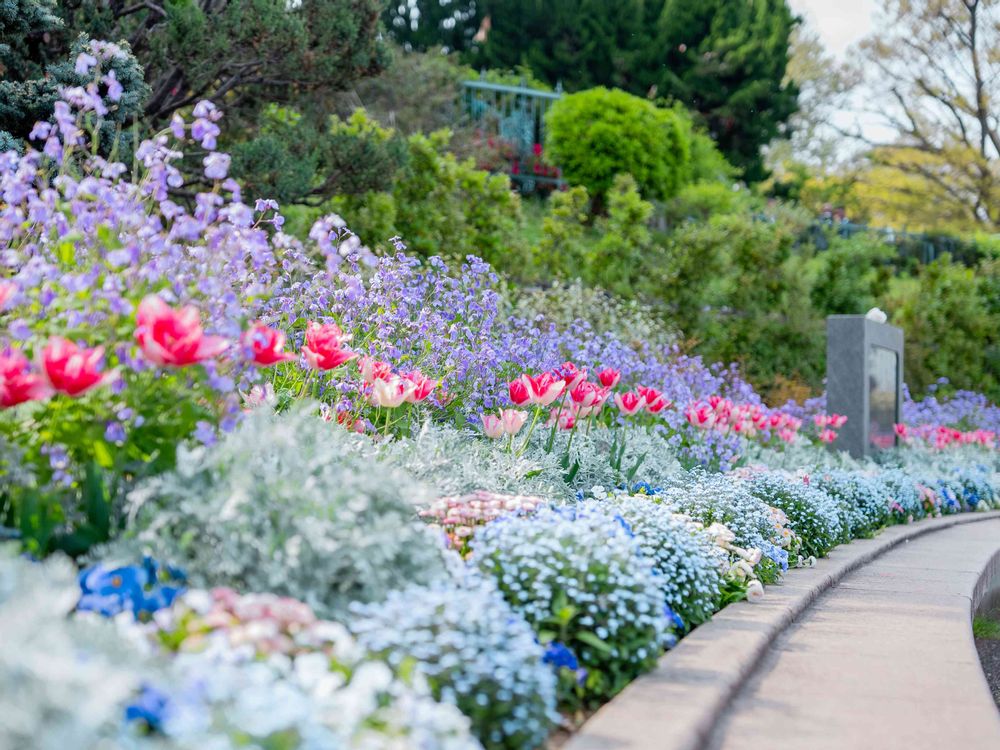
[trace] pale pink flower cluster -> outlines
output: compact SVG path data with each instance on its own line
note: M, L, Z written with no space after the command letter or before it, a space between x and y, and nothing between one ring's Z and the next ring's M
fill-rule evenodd
M904 444L918 440L938 450L963 446L974 445L995 450L998 446L997 433L987 430L979 429L965 432L943 425L921 425L911 428L904 424L895 424L894 432Z
M723 434L736 434L752 439L766 430L770 435L775 435L788 444L794 440L802 425L802 421L782 411L769 411L757 404L738 404L729 399L714 394L705 401L698 401L691 404L685 409L685 416L690 424L704 430L714 430Z
M484 525L505 515L524 513L531 513L548 502L541 498L530 496L499 494L481 490L463 495L438 498L428 507L419 511L421 517L431 521L445 532L450 546L465 556L469 551L468 545L474 533L475 527Z
M396 408L405 403L415 404L426 400L438 385L439 381L430 379L417 370L401 374L394 373L390 364L364 355L358 362L363 381L370 390L369 397L372 404L384 408Z

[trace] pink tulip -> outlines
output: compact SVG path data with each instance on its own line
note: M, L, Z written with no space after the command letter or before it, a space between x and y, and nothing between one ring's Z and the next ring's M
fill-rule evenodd
M486 436L492 439L500 439L505 433L504 426L500 416L490 414L482 414L481 418L483 425L483 429Z
M7 302L17 290L17 285L12 282L6 281L0 281L0 311L4 308Z
M375 405L385 408L396 408L406 401L414 389L413 383L397 377L393 377L388 380L377 380L372 386L372 393L371 400Z
M645 407L645 399L639 394L631 391L623 394L615 394L614 399L616 404L621 412L628 416L634 415Z
M509 435L516 435L521 429L527 420L528 412L512 409L509 409L500 411L500 419L502 423L504 432Z
M835 429L839 429L843 427L846 423L849 418L845 415L833 414L830 418L830 426Z
M582 408L588 408L593 406L602 399L600 387L595 384L583 379L568 392L573 403L578 405Z
M200 323L200 317L196 308L188 306L177 309L172 308L156 295L150 295L143 299L137 311L135 337L146 358L155 365L182 367L215 357L228 347L228 343L220 337L206 336Z
M527 386L521 377L516 380L512 381L508 384L510 398L513 404L519 406L531 401L531 395Z
M438 386L438 381L429 379L417 370L402 376L402 378L408 381L413 385L413 389L406 399L410 403L418 403L424 401L433 391Z
M819 441L826 443L831 443L835 440L837 436L836 432L830 429L823 429L819 434Z
M302 351L310 368L327 371L334 369L358 356L355 352L343 348L343 344L352 337L345 335L337 325L332 323L324 324L309 321L306 328L305 341Z
M566 384L563 380L555 378L551 373L545 372L533 378L524 373L521 378L530 396L531 402L543 406L547 406L554 402L565 390Z
M392 376L391 364L378 360L373 357L366 355L359 358L359 366L362 377L366 383L371 384L378 380L389 380Z
M825 415L821 414L817 414L813 416L814 425L819 428L824 428L830 423L830 419Z
M636 390L644 397L646 404L646 408L649 413L656 414L671 406L672 402L664 398L661 392L653 388L646 388L639 386Z
M258 320L249 327L241 337L241 342L244 347L252 351L254 362L264 368L284 361L295 360L295 355L284 351L284 347L286 338L284 333L268 327Z
M612 388L620 382L621 375L621 371L611 368L606 368L598 373L598 378L602 386L606 388Z
M778 433L780 439L787 443L791 443L794 439L796 434L793 430L786 428L782 428Z
M104 348L82 349L72 342L60 337L52 337L42 351L40 361L43 376L50 387L54 390L75 397L106 383L113 376L99 371L98 366L103 356Z
M51 389L41 376L31 373L28 359L22 354L14 350L0 351L0 408L9 408L30 401L43 399L51 395Z
M586 370L580 371L574 363L567 361L559 368L554 373L555 376L563 379L567 391L571 390L578 384L586 379L587 375Z
M894 425L894 432L901 440L906 441L909 436L909 432L906 424L899 423Z

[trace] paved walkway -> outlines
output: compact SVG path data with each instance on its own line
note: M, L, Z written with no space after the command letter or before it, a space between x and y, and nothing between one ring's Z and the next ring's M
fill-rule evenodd
M985 682L971 635L971 598L981 573L1000 547L1000 519L950 528L903 544L850 575L817 600L804 616L774 642L753 678L745 685L707 745L712 748L742 750L748 747L829 749L860 748L1000 749L1000 718Z
M637 679L571 737L564 750L724 750L766 747L770 750L896 750L1000 750L1000 719L978 662L971 632L971 609L983 596L986 583L1000 580L1000 510L983 514L964 514L888 528L876 537L838 547L811 569L790 571L782 585L769 587L761 604L732 604L665 654L654 671Z

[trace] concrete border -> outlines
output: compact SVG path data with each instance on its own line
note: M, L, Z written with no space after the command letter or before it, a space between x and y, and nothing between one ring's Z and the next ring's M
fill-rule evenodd
M717 721L758 666L776 637L792 624L823 593L852 572L899 545L919 537L959 525L1000 518L1000 511L960 513L886 529L875 538L859 540L837 547L813 568L790 570L782 584L768 587L764 600L756 604L741 602L727 607L683 639L675 648L663 656L653 671L636 679L619 695L596 712L564 746L564 750L646 750L699 750L705 746ZM981 574L973 596L973 609L987 592L990 575L1000 575L1000 555L994 555L988 568Z

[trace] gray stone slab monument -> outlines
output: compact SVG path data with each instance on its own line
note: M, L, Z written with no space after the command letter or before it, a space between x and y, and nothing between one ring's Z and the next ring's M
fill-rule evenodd
M894 425L900 421L903 377L903 357L904 337L902 329L868 318L864 315L836 315L827 317L827 413L845 414L849 418L832 445L835 449L846 450L854 457L860 458L877 450L896 445Z

